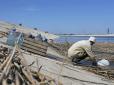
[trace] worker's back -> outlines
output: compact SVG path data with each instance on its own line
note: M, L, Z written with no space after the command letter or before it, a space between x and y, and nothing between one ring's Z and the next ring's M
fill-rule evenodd
M84 48L91 48L90 41L88 40L83 40L79 41L73 44L68 50L68 57L70 57L77 54L77 53L82 52L82 53L86 51L85 50Z

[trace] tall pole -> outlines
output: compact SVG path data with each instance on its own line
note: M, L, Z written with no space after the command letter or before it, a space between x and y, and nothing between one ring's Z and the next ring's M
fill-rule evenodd
M110 30L108 26L107 33L108 34L110 34ZM108 36L107 41L108 43L110 38Z
M110 29L108 27L107 32L107 34L110 34Z

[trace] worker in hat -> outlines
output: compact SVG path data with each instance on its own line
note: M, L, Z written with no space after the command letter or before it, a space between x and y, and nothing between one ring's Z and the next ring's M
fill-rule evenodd
M95 56L92 51L92 45L95 44L96 40L96 38L94 37L90 37L89 40L82 40L75 43L68 49L68 56L72 62L73 64L77 64L82 60L88 57L94 62L91 64L96 65L98 65L96 63Z

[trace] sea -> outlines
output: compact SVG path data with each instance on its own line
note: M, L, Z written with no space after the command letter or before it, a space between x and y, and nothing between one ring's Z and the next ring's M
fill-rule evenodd
M59 38L54 41L61 43L67 42L72 43L76 42L80 40L88 40L90 38L86 36L87 37L83 37L71 36L60 36ZM96 37L96 42L107 42L114 43L114 37Z

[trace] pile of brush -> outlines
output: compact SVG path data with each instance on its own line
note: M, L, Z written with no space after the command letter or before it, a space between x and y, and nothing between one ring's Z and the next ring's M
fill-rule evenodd
M20 48L19 50L18 46L16 46L12 49L11 49L1 46L0 49L0 85L56 85L56 81L53 79L40 73L41 66L38 71L39 72L36 72L32 71L28 65L26 60L24 58L22 54ZM61 85L63 84L59 84L57 85Z

